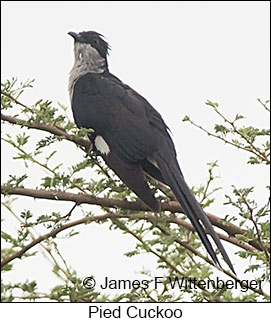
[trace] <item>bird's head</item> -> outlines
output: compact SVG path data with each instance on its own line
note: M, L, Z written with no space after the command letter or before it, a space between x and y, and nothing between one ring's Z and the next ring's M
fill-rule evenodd
M107 56L110 48L108 43L104 40L102 35L96 32L92 31L84 31L79 33L69 32L68 34L74 38L74 47L75 63L74 67L78 70L80 75L88 72L95 73L102 73L108 69Z
M99 54L102 58L106 59L106 57L110 48L109 44L103 39L103 35L100 34L94 31L84 31L79 33L71 32L67 33L74 38L75 46L83 47L81 46L84 45L85 50L88 50L93 51L94 48Z

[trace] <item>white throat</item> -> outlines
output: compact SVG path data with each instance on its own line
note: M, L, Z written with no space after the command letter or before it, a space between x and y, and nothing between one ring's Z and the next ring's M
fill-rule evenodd
M99 74L104 72L105 70L106 63L105 59L101 57L97 50L89 44L85 44L76 42L74 48L74 54L75 60L74 65L71 71L70 70L69 83L68 88L70 96L70 100L72 100L73 90L75 84L78 79L84 75L88 73L95 73Z

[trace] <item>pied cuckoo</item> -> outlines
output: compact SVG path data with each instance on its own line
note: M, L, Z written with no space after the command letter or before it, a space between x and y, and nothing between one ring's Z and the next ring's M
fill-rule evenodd
M72 32L67 33L74 38L74 53L75 61L69 77L69 90L72 109L76 125L80 128L94 129L90 139L94 149L99 152L106 163L131 190L153 211L159 212L159 205L147 183L146 174L170 187L185 213L188 217L214 262L219 265L219 261L207 234L211 236L226 262L234 273L234 268L220 240L214 230L209 220L186 183L178 163L174 146L167 127L161 116L147 100L115 76L109 72L107 57L108 55L109 45L101 34L93 31L76 33Z

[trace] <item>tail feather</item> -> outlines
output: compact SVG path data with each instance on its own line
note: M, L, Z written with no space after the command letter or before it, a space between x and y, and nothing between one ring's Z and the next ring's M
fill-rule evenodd
M158 152L155 156L155 159L158 164L160 170L166 182L168 183L180 204L193 225L208 252L215 263L221 267L219 261L211 244L205 232L204 227L205 227L207 233L211 235L211 236L221 253L224 259L232 271L235 273L233 266L219 238L214 230L212 225L197 201L195 197L189 188L184 179L181 172L178 164L174 157L174 159L172 162L166 161L164 159Z

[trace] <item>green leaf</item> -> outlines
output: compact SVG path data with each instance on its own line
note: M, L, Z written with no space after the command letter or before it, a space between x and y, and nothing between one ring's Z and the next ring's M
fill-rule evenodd
M190 118L187 114L182 120L183 122L190 121Z
M208 99L205 103L205 104L214 108L217 108L219 106L218 103L209 101Z

